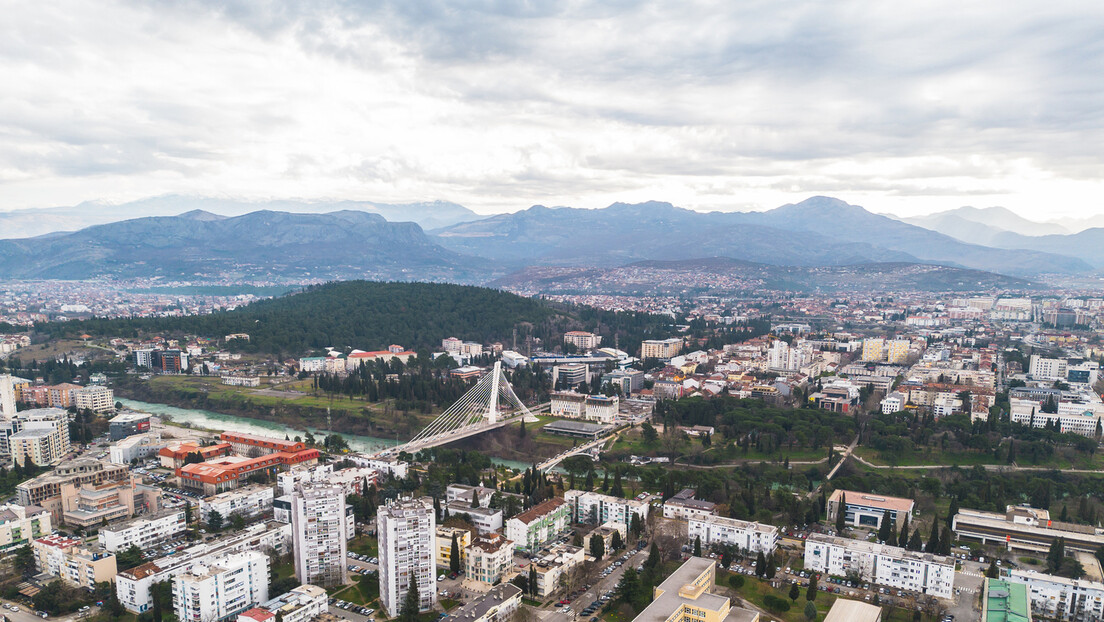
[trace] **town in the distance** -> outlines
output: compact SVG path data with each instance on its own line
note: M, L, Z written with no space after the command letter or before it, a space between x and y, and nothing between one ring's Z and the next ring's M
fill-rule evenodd
M7 622L47 619L143 622L454 622L1091 621L1104 619L1104 400L1103 298L1084 291L773 292L762 296L671 293L630 297L589 293L524 296L476 287L421 283L329 283L286 296L138 293L86 283L37 282L9 288L0 300L0 593Z

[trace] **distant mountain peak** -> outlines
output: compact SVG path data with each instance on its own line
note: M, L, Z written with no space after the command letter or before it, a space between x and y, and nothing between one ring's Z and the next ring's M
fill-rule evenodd
M198 221L216 221L225 219L225 216L220 215L200 209L195 209L179 214L178 217Z

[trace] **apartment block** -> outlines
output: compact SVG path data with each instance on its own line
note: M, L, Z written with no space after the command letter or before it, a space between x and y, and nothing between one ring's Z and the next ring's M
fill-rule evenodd
M654 588L652 601L634 620L634 622L758 622L760 617L757 612L732 606L729 598L712 593L716 577L716 564L714 560L698 557L691 557L658 586Z
M952 598L954 591L954 560L949 557L911 551L898 547L893 547L866 541L852 540L820 534L811 534L806 541L804 561L806 570L842 577L854 572L863 580L883 586L931 595L946 599Z
M505 583L494 587L487 593L478 597L451 614L459 622L505 622L511 619L520 606L522 593L521 589L511 583Z
M282 595L261 604L238 615L237 622L303 622L308 622L328 611L328 599L326 591L322 588L311 585L301 585Z
M1014 569L1008 575L1009 582L1017 582L1025 585L1032 612L1036 615L1048 619L1075 622L1097 622L1104 619L1104 583L1087 580L1077 580L1040 573L1030 570Z
M475 537L465 551L465 571L466 579L489 585L493 585L501 580L505 572L512 567L514 543L499 534L488 534Z
M470 505L458 500L447 504L445 508L450 516L465 514L471 523L475 526L480 534L486 534L496 532L502 529L504 525L502 510L484 507L476 508L470 507Z
M67 412L59 408L43 408L21 411L9 420L0 421L0 435L3 439L0 449L16 463L23 465L29 462L41 466L57 464L71 451L68 426L70 417Z
M564 335L564 343L572 345L583 351L587 351L596 348L600 345L602 337L593 333L585 331L567 331Z
M205 522L209 521L212 513L216 512L225 519L229 519L233 515L238 515L246 519L271 512L273 507L274 491L270 486L256 484L222 493L202 499L198 505L200 519Z
M333 486L298 487L291 497L291 520L294 542L296 576L301 582L326 587L344 584L347 580L347 542L350 528L345 496L341 488Z
M585 561L585 552L583 548L567 544L557 544L532 556L530 563L530 569L536 574L536 584L534 591L539 598L545 598L560 588L559 578L581 564Z
M838 489L830 496L827 503L827 514L829 522L834 522L841 507L845 513L845 523L849 525L878 529L887 509L897 528L901 527L906 518L911 522L913 509L915 505L914 500Z
M1055 381L1059 380L1064 381L1067 379L1067 361L1063 359L1048 358L1033 354L1030 358L1029 367L1029 374L1036 380Z
M269 557L257 551L244 551L236 553L229 553L204 562L191 565L186 571L173 577L172 583L173 603L177 619L183 622L223 622L234 619L241 613L268 599L269 567Z
M113 581L117 571L115 556L110 553L95 551L85 546L81 540L59 535L49 535L33 541L33 551L36 563L36 568L39 572L58 577L66 583L92 590L98 582Z
M663 507L663 516L666 518L682 520L690 520L691 518L709 516L715 514L715 503L694 498L695 493L694 489L683 489L664 502Z
M689 519L688 536L690 543L700 537L703 547L717 544L734 546L744 552L753 554L761 552L765 555L773 553L779 541L779 530L776 526L712 515L694 516Z
M98 413L113 412L115 409L115 402L113 390L107 387L101 386L88 386L72 390L72 404L79 410L88 410Z
M632 514L639 515L641 521L646 520L649 507L647 502L634 499L625 499L588 491L568 490L564 496L565 501L571 506L573 520L577 523L586 523L598 525L609 522L614 522L632 525Z
M34 539L48 535L52 533L52 523L50 513L43 508L34 505L26 506L11 503L0 505L0 553L12 550L22 546Z
M451 565L452 540L455 535L459 562L458 567L462 569L465 567L466 557L465 550L471 543L471 532L465 529L441 526L437 526L435 532L437 552L436 559L436 566L448 569Z
M187 529L185 512L173 509L133 519L120 523L103 527L99 531L100 542L107 551L115 553L132 545L144 550L183 534Z
M115 464L124 465L130 464L134 460L143 460L151 456L156 456L160 450L167 446L167 442L162 440L158 432L147 432L147 433L132 435L113 443L109 448L109 461Z
M63 518L62 487L67 486L78 488L85 485L98 486L108 482L130 482L130 472L126 466L114 464L89 458L79 458L59 465L50 473L41 475L18 485L16 491L19 504L24 506L31 505L38 505L50 511L54 524L60 524Z
M400 498L387 505L379 508L377 515L377 527L379 558L380 601L389 618L398 616L409 589L416 589L419 597L419 610L424 611L433 607L436 602L435 536L436 532L435 515L432 499L424 498Z
M662 359L669 359L679 354L682 348L682 339L675 338L660 340L646 340L642 342L641 351L641 359L651 358Z
M568 529L571 522L572 508L562 498L551 498L506 521L506 536L519 551L535 551Z

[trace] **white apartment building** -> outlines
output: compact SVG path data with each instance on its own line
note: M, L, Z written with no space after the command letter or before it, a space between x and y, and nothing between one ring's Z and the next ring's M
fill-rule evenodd
M694 489L683 489L663 503L663 517L678 520L689 520L696 517L702 517L714 514L716 507L715 503L694 498L695 493Z
M1029 374L1036 380L1041 380L1054 381L1058 380L1065 381L1067 378L1067 361L1064 359L1057 359L1047 358L1034 354L1030 357L1029 368Z
M270 522L263 524L249 525L244 529L213 541L194 545L180 552L145 563L135 568L118 573L115 578L116 593L121 602L128 611L137 614L147 611L152 607L150 588L155 583L168 580L188 570L195 563L205 563L229 553L245 551L275 552L279 554L287 554L291 540L291 528L289 524Z
M811 347L805 344L793 346L782 340L777 340L772 343L767 353L767 365L769 370L780 371L797 371L809 364L813 358L813 353Z
M419 597L419 610L424 611L433 607L436 602L435 533L435 514L431 498L400 498L378 509L377 524L379 559L380 603L390 618L398 616L409 589L414 585Z
M554 392L550 397L550 414L554 416L595 421L606 424L614 423L619 410L619 400L617 396L609 397L602 395L586 395L578 393L566 392Z
M651 358L662 359L669 359L679 354L682 347L682 341L679 337L662 340L643 340L641 348L641 359Z
M260 603L268 600L269 557L257 551L244 551L237 553L230 553L205 562L192 564L188 570L174 577L172 582L173 602L175 613L180 622L224 622L235 618L241 613Z
M1015 569L1010 571L1008 579L1025 584L1033 613L1050 619L1080 622L1095 622L1104 619L1104 583L1085 580L1077 580L1045 574L1030 570Z
M9 374L0 374L0 416L10 419L15 416L16 410L16 403L14 385L14 378Z
M506 536L520 550L531 551L536 550L560 534L567 530L571 522L572 513L571 506L559 497L546 500L524 512L506 521Z
M511 583L505 583L494 587L484 595L473 600L459 609L454 611L451 616L462 622L505 622L511 619L520 606L522 593L521 589Z
M954 591L954 560L949 557L911 551L898 547L893 547L866 541L852 540L820 534L810 534L806 541L804 561L806 570L842 577L852 572L858 574L862 580L883 586L927 594L946 599L952 598Z
M409 463L395 459L379 459L357 454L350 454L345 457L359 466L372 468L376 470L381 474L387 474L398 479L406 479L409 469Z
M504 525L504 517L501 509L494 509L485 507L475 508L470 507L470 502L454 501L446 505L444 509L448 512L449 516L466 515L471 523L475 526L480 534L486 534L501 530Z
M573 345L580 350L587 351L598 347L601 342L601 336L585 331L567 331L564 335L564 343Z
M68 426L69 421L68 412L59 408L42 408L21 411L14 417L3 423L3 430L0 434L6 436L6 448L15 463L22 465L28 460L40 466L56 464L71 451Z
M107 387L101 386L87 386L78 389L74 389L72 393L73 405L79 410L90 410L97 413L112 412L115 410L115 403L113 390Z
M761 552L765 555L773 554L779 539L779 529L774 526L719 516L708 515L691 517L689 521L688 537L691 543L700 537L703 548L715 544L732 545L747 553L755 554Z
M493 585L501 580L504 574L512 566L514 543L500 534L488 534L476 537L465 550L465 560L464 564L466 579L482 583L488 586Z
M1101 424L1101 414L1097 413L1095 408L1078 405L1072 408L1068 406L1063 407L1064 402L1058 404L1058 413L1043 413L1040 405L1037 401L1015 398L1010 398L1010 418L1012 422L1039 428L1043 428L1049 423L1057 421L1061 431L1091 437L1095 437Z
M237 617L237 622L275 622L278 614L281 622L308 622L328 611L328 595L323 588L311 585L301 585L280 596L272 599L244 612Z
M588 491L569 490L564 493L564 499L572 508L572 514L574 522L600 525L609 522L613 522L631 525L633 513L639 515L641 521L646 520L649 507L647 502L634 499L625 499Z
M106 550L114 553L133 545L143 550L147 550L155 545L185 533L187 526L185 512L180 510L168 510L156 514L135 518L124 522L103 527L99 531L99 540Z
M212 512L216 512L225 519L229 519L233 515L237 514L246 519L272 511L274 498L274 490L269 486L255 484L241 488L230 490L220 494L204 498L199 503L199 515L204 523L209 521Z
M557 544L549 549L542 551L531 558L530 569L534 570L536 575L536 585L534 589L537 597L545 598L560 587L559 578L585 561L585 552L583 548L567 544Z
M318 483L326 483L334 474L333 464L319 464L310 466L297 466L277 474L277 487L282 495L288 495L293 494L297 486Z
M903 393L897 392L893 392L888 395L880 402L881 412L884 414L890 414L902 411L907 402L907 398Z
M12 503L0 505L0 552L11 550L24 545L35 539L52 533L52 517L49 511L41 507L33 505L25 506Z
M291 496L291 517L296 575L301 582L326 587L344 584L347 580L346 558L349 529L349 518L343 489L335 486L318 486L306 487L300 486Z
M129 436L114 443L109 447L109 461L116 464L129 464L135 459L142 460L150 456L156 456L160 449L168 446L168 442L162 440L159 432L150 432Z
M39 572L58 577L66 583L91 590L100 582L111 581L117 572L116 560L113 554L87 548L82 540L55 534L33 540L32 546L36 567Z

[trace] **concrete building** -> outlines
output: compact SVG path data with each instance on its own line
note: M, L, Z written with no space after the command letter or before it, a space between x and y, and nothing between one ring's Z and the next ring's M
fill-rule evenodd
M954 558L916 552L866 541L854 540L818 534L810 534L806 542L804 561L806 570L843 577L851 573L857 574L861 580L887 587L932 595L940 598L951 599L954 593Z
M978 541L983 544L1002 545L1011 551L1020 551L1041 554L1048 553L1051 545L1057 538L1063 538L1067 550L1091 554L1104 546L1104 530L1085 525L1065 523L1051 519L1048 511L1024 506L1007 506L1005 514L966 509L961 509L952 520L952 530L959 539Z
M664 360L669 359L679 354L682 348L682 339L678 338L672 338L661 340L643 340L641 348L641 359L654 358Z
M156 456L160 450L167 446L167 442L162 440L159 432L148 432L129 436L112 444L109 448L109 459L113 464L126 465L135 460L143 460L151 456Z
M1033 379L1037 380L1052 381L1060 380L1064 382L1067 378L1067 361L1064 359L1059 359L1047 358L1034 354L1030 357L1029 368L1029 373Z
M487 593L476 598L457 610L451 612L450 618L454 618L458 622L508 622L521 605L522 590L509 582L494 587Z
M433 607L436 602L435 541L436 525L432 501L428 498L407 498L396 500L385 506L380 507L377 514L377 526L379 557L380 602L389 617L398 617L408 590L414 585L419 597L419 610L424 611Z
M1030 604L1032 613L1045 619L1078 622L1097 622L1104 619L1104 583L1087 580L1077 580L1040 573L1029 570L1014 569L1009 572L1008 584L1022 583Z
M589 382L590 378L590 369L588 364L575 362L576 363L567 363L554 366L552 372L553 387L558 387L562 386L570 388L574 388L583 382Z
M0 417L7 419L13 418L16 413L16 402L14 380L10 374L0 374Z
M160 508L161 490L154 486L142 484L135 477L123 482L107 482L97 485L85 484L78 486L71 484L66 484L61 487L61 521L69 527L93 528L102 525L105 521L109 522L137 515L157 512Z
M200 519L205 522L209 521L212 512L216 512L225 519L229 519L233 515L239 515L246 520L273 511L274 490L269 486L255 484L204 498L198 503Z
M455 536L457 546L458 568L465 568L466 557L465 550L471 543L471 532L465 529L441 526L437 526L435 530L436 552L436 566L444 568L451 568L452 545L453 537Z
M588 491L569 490L564 493L564 499L572 509L572 515L574 522L598 525L609 522L614 522L632 525L632 514L639 515L642 522L646 520L649 507L647 502L634 499L625 499Z
M601 344L602 337L593 333L585 331L567 331L564 335L564 343L572 345L581 351L588 351L596 348Z
M836 489L829 498L827 510L828 520L833 525L842 502L845 513L845 524L876 529L880 528L882 519L888 509L891 519L895 521L896 528L900 528L907 517L911 524L914 500Z
M585 550L581 547L565 544L558 544L539 552L531 558L530 568L536 575L535 595L539 598L545 598L560 588L559 578L581 565L585 560Z
M20 505L38 505L50 511L55 525L62 522L65 507L62 501L62 490L66 485L78 490L82 486L98 486L110 482L125 482L129 484L131 480L130 473L126 466L113 464L89 458L78 458L57 466L52 473L44 474L22 483L16 487L17 498Z
M823 622L880 622L882 618L882 611L881 607L858 601L838 598L833 604Z
M3 447L14 462L23 465L29 460L34 464L41 466L57 464L71 451L69 436L69 414L60 408L42 408L22 411L18 412L15 417L0 423L0 436L4 437Z
M328 611L328 599L326 591L322 588L311 585L300 585L286 593L261 604L238 615L236 622L276 622L278 616L282 622L308 622Z
M128 412L117 415L109 420L109 430L110 440L114 442L130 436L149 432L150 428L150 415L145 413L138 413Z
M72 390L72 404L79 410L88 410L98 413L113 412L115 409L115 401L113 390L107 387L101 386L87 386Z
M567 530L571 522L572 508L563 499L556 497L544 501L524 512L506 521L506 536L518 550L528 551L538 550L550 541Z
M48 535L52 533L52 522L50 513L42 507L32 505L26 506L11 503L0 505L0 553L9 551L27 544L32 540Z
M670 519L687 520L696 517L703 517L715 514L715 503L694 498L695 493L694 489L683 489L663 503L663 516Z
M223 622L236 619L239 614L268 599L269 567L269 557L257 551L245 551L236 553L229 553L189 567L187 571L172 577L173 604L179 622Z
M690 517L688 528L688 538L691 543L700 537L703 548L717 544L724 545L732 545L747 553L754 554L761 552L765 555L773 554L779 539L779 530L776 526L712 515Z
M639 370L629 369L624 370L617 370L604 374L601 378L599 387L603 387L607 385L611 385L621 394L627 396L637 392L644 388L644 372Z
M143 550L151 549L156 545L174 538L185 533L187 529L185 511L172 509L150 515L136 518L116 524L103 527L99 530L99 541L107 551L114 553L133 545Z
M486 534L499 531L503 528L504 522L503 510L484 507L474 508L462 501L454 501L444 506L450 516L461 515L466 515L471 523L476 527L479 534Z
M905 394L898 392L893 392L882 399L880 403L881 411L884 414L890 414L902 411L907 401L907 397Z
M154 583L170 580L177 575L185 572L195 563L207 563L228 553L247 551L271 552L282 555L290 552L291 534L290 524L270 523L249 525L244 529L212 541L196 544L180 552L145 563L135 568L119 573L116 577L116 594L127 610L137 615L148 610L152 605L150 589Z
M861 360L869 362L878 362L885 361L885 340L881 338L869 338L863 340Z
M466 579L490 586L501 581L505 572L512 567L514 543L499 534L494 533L477 536L465 550L465 571Z
M614 423L619 407L619 400L617 396L609 397L602 395L587 395L566 391L552 392L550 399L550 414L554 416L595 421L605 424Z
M36 568L39 572L58 577L66 583L91 590L97 583L113 581L117 571L115 556L109 553L97 552L87 548L81 540L59 535L49 535L33 541L33 551L36 563Z
M1025 583L1007 580L986 578L983 585L982 600L981 622L1032 622L1032 608Z
M710 558L691 557L658 586L654 588L652 602L634 618L634 622L758 622L760 617L757 612L732 606L729 598L713 593L716 576L716 562Z
M291 497L291 518L294 546L296 575L300 582L327 587L344 584L347 580L347 542L350 528L345 496L341 488L333 486L299 487Z

